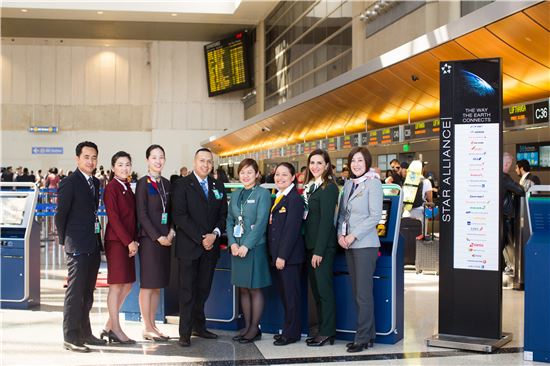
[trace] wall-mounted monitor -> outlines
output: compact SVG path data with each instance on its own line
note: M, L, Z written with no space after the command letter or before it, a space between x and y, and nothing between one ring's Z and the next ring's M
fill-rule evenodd
M208 92L210 97L226 93L237 90L246 89L253 86L252 75L252 40L248 31L242 31L230 37L205 45L204 47L208 87Z
M534 143L516 144L516 161L524 159L528 161L532 169L545 170L550 169L550 141L548 142L540 142Z

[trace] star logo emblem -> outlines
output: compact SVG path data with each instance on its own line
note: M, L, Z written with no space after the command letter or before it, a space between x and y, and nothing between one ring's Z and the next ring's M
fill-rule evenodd
M444 75L446 74L450 74L452 69L452 66L446 63L441 67L441 69Z

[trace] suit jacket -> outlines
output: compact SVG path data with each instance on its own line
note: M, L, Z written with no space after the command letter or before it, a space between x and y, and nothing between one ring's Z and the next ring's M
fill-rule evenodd
M206 197L199 182L193 173L185 177L179 179L174 183L172 193L172 218L176 228L176 257L189 259L193 260L199 258L205 250L202 244L203 235L213 232L216 227L223 233L225 231L228 206L226 193L223 183L208 176L208 200ZM215 243L213 249L216 255L219 255L219 237ZM215 191L219 193L217 198Z
M55 223L57 228L60 244L65 246L65 251L70 254L77 253L90 253L95 251L98 247L102 248L100 234L95 233L96 214L99 203L99 180L92 176L95 189L95 197L92 193L85 177L77 168L74 173L62 180L59 185L58 192L58 205L55 217Z
M526 175L526 176L524 180L521 185L526 193L533 185L540 185L541 183L540 178L530 172Z
M301 230L303 219L304 207L304 203L295 186L290 191L273 209L271 213L271 222L268 229L268 234L269 252L272 258L273 264L279 258L284 259L286 264L302 264L305 260L305 246Z
M381 183L379 179L368 179L359 184L350 197L350 192L354 182L350 180L346 182L339 206L338 225L338 235L344 235L342 228L343 223L347 218L347 234L353 235L356 239L352 244L350 248L380 247L380 243L376 227L381 218L383 202L383 192Z
M126 191L117 179L113 179L106 187L104 193L104 200L108 221L105 236L105 240L119 241L126 246L137 239L136 224L136 207L134 194L128 183L126 186Z
M250 249L266 244L266 231L268 222L270 205L271 201L271 196L269 191L261 187L256 187L249 197L243 209L244 233L240 238L233 237L233 228L238 222L238 218L240 214L240 204L239 199L243 189L238 189L232 193L226 222L227 232L228 244L238 243L239 245L243 245Z
M336 229L334 224L334 220L336 213L336 206L338 202L339 190L334 182L329 182L324 188L321 186L310 195L308 201L308 215L305 221L304 229L306 246L307 250L313 250L313 254L323 257L327 249L331 247L336 247L337 243L336 238Z
M135 197L136 205L137 219L139 223L139 228L138 237L147 237L155 242L159 237L168 235L171 227L171 219L169 214L167 224L162 224L162 220L163 206L159 192L150 182L149 176L145 176L137 181ZM165 213L170 214L170 183L168 179L161 177L162 183L160 190L164 187L166 192Z

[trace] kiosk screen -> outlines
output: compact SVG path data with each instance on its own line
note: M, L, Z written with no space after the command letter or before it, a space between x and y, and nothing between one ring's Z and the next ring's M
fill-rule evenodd
M0 199L0 226L8 225L15 226L22 225L24 219L27 196L2 196Z
M389 199L384 199L383 203L382 214L381 220L379 222L377 226L377 230L378 234L379 237L384 238L387 236L388 227L390 216L389 218L391 211L391 200Z

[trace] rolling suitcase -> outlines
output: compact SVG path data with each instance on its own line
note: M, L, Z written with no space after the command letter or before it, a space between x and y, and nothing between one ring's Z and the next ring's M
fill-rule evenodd
M413 218L401 218L400 233L404 238L404 264L405 266L409 265L414 266L416 257L416 238L421 235L422 229L422 225L420 220Z
M432 272L439 275L439 240L434 237L434 223L435 217L433 217L434 210L433 209L432 214L431 234L425 236L421 239L416 241L416 248L415 267L417 273L426 272ZM426 214L424 216L424 221L425 223Z

